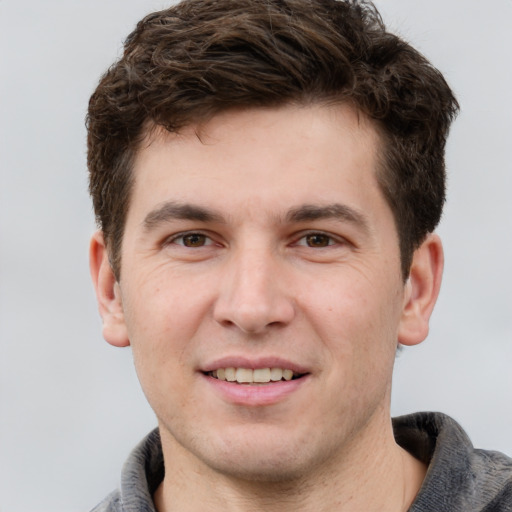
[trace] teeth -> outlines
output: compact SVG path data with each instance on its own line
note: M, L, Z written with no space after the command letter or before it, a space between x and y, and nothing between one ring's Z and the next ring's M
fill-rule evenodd
M232 382L236 381L236 369L231 367L225 369L225 380ZM218 375L218 370L217 373Z
M291 369L273 368L266 368L254 369L229 367L227 368L220 368L211 372L210 375L215 378L231 382L237 382L243 384L276 382L284 379L286 381L292 380L294 373Z
M253 382L253 371L250 369L238 368L236 371L236 381L239 383L248 383Z
M293 372L291 370L287 369L286 369L284 370L283 371L283 378L288 381L292 379L293 375Z
M270 377L272 381L278 381L282 379L283 375L283 370L279 368L272 368L270 369L271 375Z
M270 382L271 378L271 372L270 368L266 368L262 369L255 369L253 372L253 382L262 383L266 383Z

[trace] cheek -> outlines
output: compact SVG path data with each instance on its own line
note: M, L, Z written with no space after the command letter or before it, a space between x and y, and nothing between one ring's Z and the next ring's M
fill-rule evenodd
M157 414L165 409L174 410L180 407L180 402L186 394L184 388L189 384L190 366L187 362L187 347L196 328L194 313L185 301L180 299L164 287L156 286L149 289L141 289L139 294L126 309L126 320L136 373L148 401Z
M400 316L401 297L395 282L383 282L375 276L373 280L356 271L343 275L336 281L331 281L328 286L317 285L310 288L310 293L303 297L305 310L318 337L324 344L333 360L342 361L358 376L369 379L373 373L380 372L385 366L385 373L393 362L396 348L398 325Z
M169 272L155 272L150 278L140 279L127 291L128 300L125 307L127 325L129 332L146 339L150 333L153 343L168 340L180 340L197 327L201 319L207 312L211 299L207 291L213 287L205 286L203 281L197 279L175 276Z
M188 381L186 369L190 367L190 356L194 337L204 317L204 309L199 301L180 291L178 287L171 288L162 284L152 286L147 283L138 289L138 294L132 295L125 308L125 319L130 339L136 372L149 402L155 406L159 389L178 389Z

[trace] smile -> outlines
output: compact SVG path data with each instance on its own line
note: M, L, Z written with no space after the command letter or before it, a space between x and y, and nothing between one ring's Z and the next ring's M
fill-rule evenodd
M290 369L276 368L262 368L256 369L227 367L229 368L222 368L209 372L208 375L219 380L231 382L236 382L242 384L262 384L281 381L289 381L301 377L302 375L294 372Z

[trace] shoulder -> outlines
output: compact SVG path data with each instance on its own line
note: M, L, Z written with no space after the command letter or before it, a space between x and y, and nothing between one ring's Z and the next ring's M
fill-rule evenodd
M116 490L109 495L95 507L90 512L122 512L122 508L121 503L120 494L118 490Z
M393 424L397 443L428 466L426 478L409 512L451 512L455 511L474 512L512 512L512 459L499 452L475 449L462 427L453 419L441 413L418 413L394 419Z
M473 451L471 458L471 471L475 489L483 498L486 505L485 511L494 512L512 512L512 459L502 453L495 451L477 450Z
M165 471L159 433L156 428L135 447L124 464L121 475L121 484L119 489L113 492L94 508L91 512L155 512L152 495L163 480Z

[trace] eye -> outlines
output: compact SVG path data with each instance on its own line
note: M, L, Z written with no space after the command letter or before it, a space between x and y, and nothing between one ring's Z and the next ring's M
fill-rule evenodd
M197 248L210 245L214 242L207 236L201 233L184 233L173 238L168 242L174 244L183 246L189 248Z
M315 232L317 233L309 233L305 235L298 240L297 245L310 247L313 248L322 248L337 244L333 237L323 233Z

